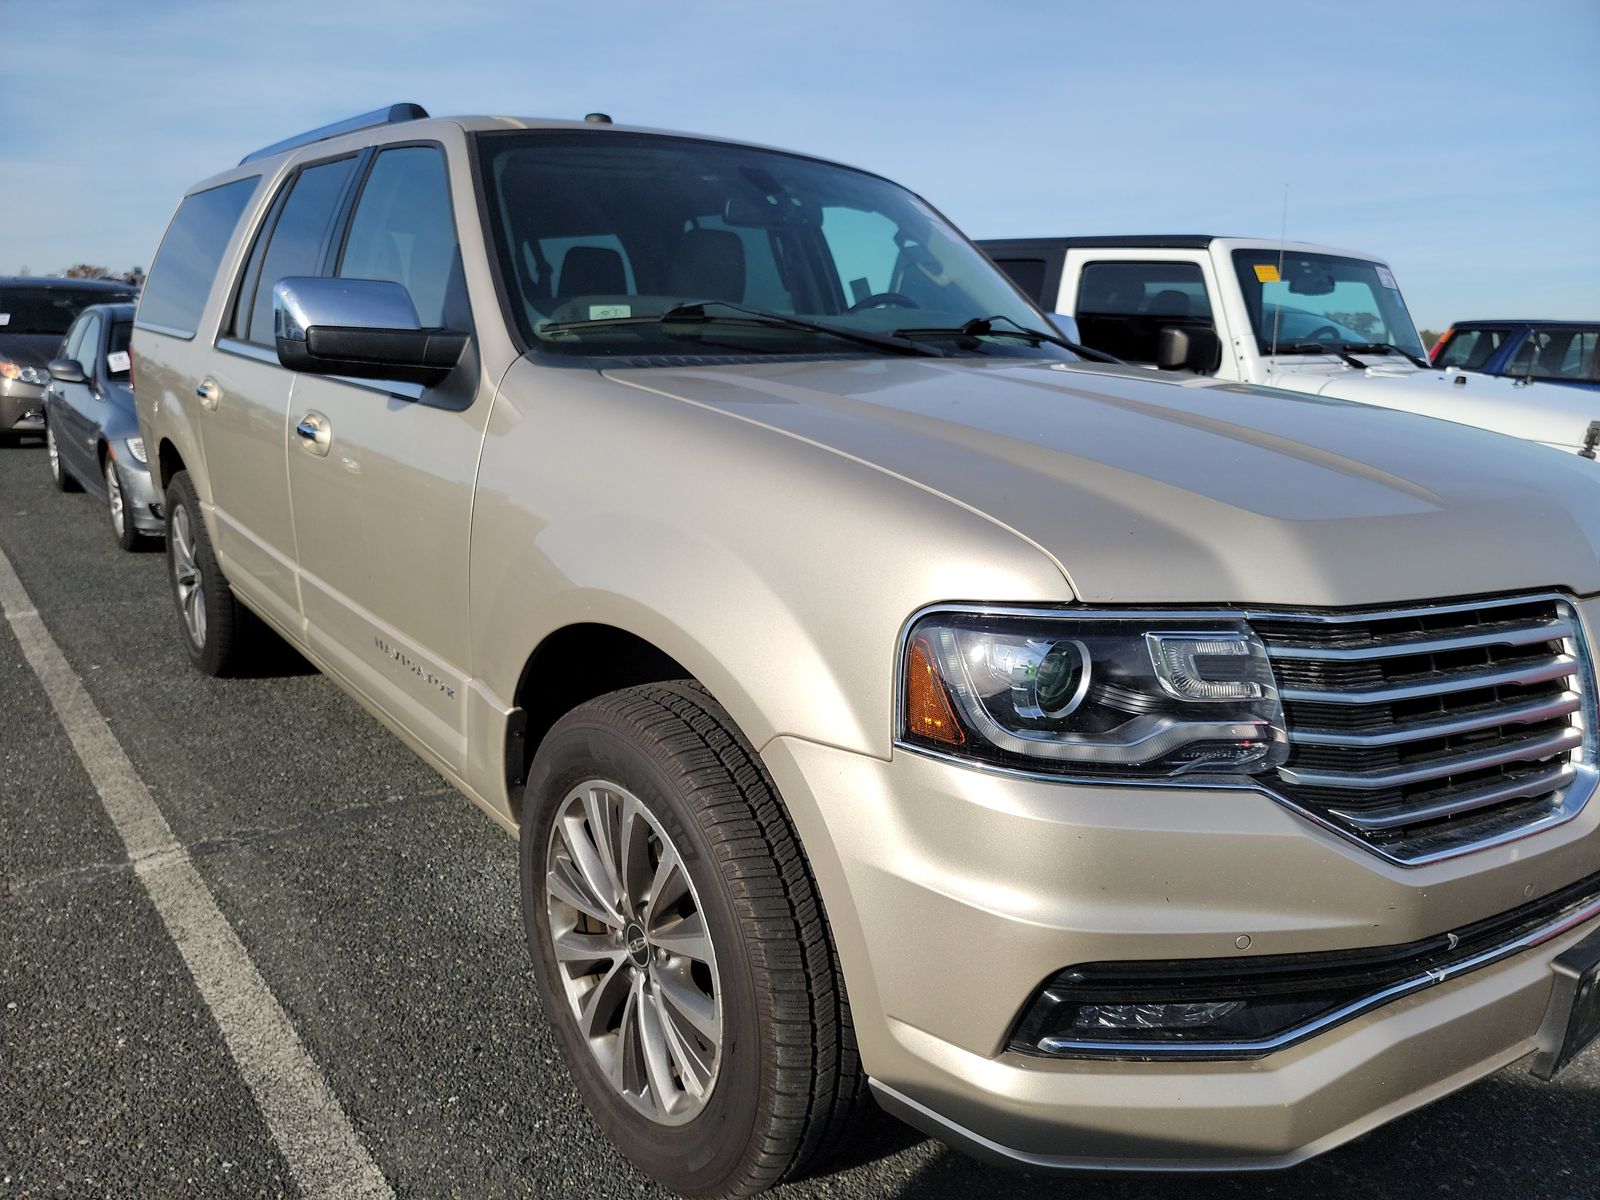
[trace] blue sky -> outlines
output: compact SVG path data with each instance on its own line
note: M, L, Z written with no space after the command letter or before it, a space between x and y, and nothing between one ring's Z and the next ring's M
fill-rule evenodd
M797 5L742 0L613 0L609 4L414 0L274 0L273 4L183 0L0 0L0 272L52 273L84 259L120 270L149 262L171 210L187 185L288 134L397 100L416 100L432 112L572 116L600 108L624 122L726 135L804 150L871 168L919 190L973 236L1186 231L1276 236L1289 185L1288 236L1366 250L1390 259L1420 325L1506 314L1600 319L1600 0L1546 0L1513 6L1487 2L1070 3L1041 0L811 0Z

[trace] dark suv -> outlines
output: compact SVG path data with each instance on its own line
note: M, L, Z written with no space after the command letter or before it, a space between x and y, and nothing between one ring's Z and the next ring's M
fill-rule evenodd
M1434 367L1452 368L1492 375L1501 375L1600 390L1600 322L1565 322L1544 320L1466 321L1452 325L1430 352Z
M133 301L136 289L122 282L58 278L0 277L0 439L23 433L44 434L43 393L49 382L48 365L79 312L91 304Z

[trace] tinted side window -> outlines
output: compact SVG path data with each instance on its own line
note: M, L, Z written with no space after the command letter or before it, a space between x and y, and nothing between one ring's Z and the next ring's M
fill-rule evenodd
M179 207L163 239L144 288L137 315L139 323L163 326L193 336L225 250L240 216L259 183L259 175L187 196Z
M996 263L1012 280L1026 294L1037 303L1043 303L1043 299L1046 264L1043 259L996 259Z
M254 287L245 337L250 342L269 346L274 343L272 287L284 277L320 274L336 210L356 163L355 156L306 168L297 175L275 221L261 231L269 240Z
M101 319L98 314L89 314L83 323L75 357L87 374L93 374L100 347Z
M1511 375L1531 377L1535 379L1590 379L1594 373L1596 346L1600 333L1568 329L1534 330L1518 349L1506 372Z
M1435 365L1440 368L1453 366L1466 370L1480 370L1495 351L1503 345L1509 331L1502 329L1474 328L1458 331L1445 345Z
M358 200L337 274L344 278L396 281L407 288L423 327L444 327L448 293L458 273L459 252L452 214L443 152L431 146L406 146L383 151L377 156Z
M87 323L88 317L78 317L69 329L56 353L57 358L72 360L78 360L79 348L82 342L84 330Z
M1135 363L1154 363L1162 327L1211 328L1211 306L1200 265L1189 262L1092 262L1083 267L1074 314L1084 343Z

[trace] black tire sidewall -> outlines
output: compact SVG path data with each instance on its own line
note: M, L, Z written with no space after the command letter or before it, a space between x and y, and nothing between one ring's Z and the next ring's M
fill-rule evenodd
M647 751L618 728L581 712L556 727L541 746L525 792L520 850L525 927L541 999L587 1108L614 1143L645 1172L683 1195L715 1194L722 1183L744 1175L762 1115L765 1070L753 968L740 921L714 849L681 791L659 745ZM578 783L598 777L627 788L648 807L677 847L706 914L715 949L724 1025L722 1056L711 1099L698 1116L683 1125L665 1126L649 1121L613 1090L576 1026L553 953L542 881L549 832L561 803Z

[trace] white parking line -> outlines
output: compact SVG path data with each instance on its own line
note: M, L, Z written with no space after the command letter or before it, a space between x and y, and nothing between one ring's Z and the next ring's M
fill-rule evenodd
M123 841L135 871L181 953L294 1178L309 1198L392 1198L393 1193L279 1003L266 984L98 710L57 646L6 556L0 550L0 606Z

